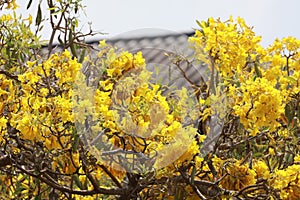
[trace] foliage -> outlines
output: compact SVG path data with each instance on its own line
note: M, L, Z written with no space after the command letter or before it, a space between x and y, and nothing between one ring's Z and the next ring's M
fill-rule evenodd
M132 53L111 46L101 41L97 50L93 50L84 42L84 38L95 33L81 33L78 29L78 13L83 7L80 0L62 0L56 1L48 0L47 5L50 16L49 21L53 31L49 40L48 51L44 53L38 34L46 21L42 16L41 1L38 5L37 14L34 26L31 15L25 19L15 13L2 15L0 19L1 30L0 96L0 182L1 198L10 199L155 199L228 199L235 197L241 199L299 199L300 163L299 144L300 122L300 41L292 37L277 39L266 49L259 44L261 38L240 18L223 21L211 18L206 21L198 22L199 28L189 40L195 51L194 59L208 67L211 77L200 85L193 85L194 90L184 88L178 89L152 82L142 52ZM171 59L180 69L182 62L192 63L189 59L175 54ZM15 1L0 1L0 8L17 9ZM60 43L60 48L53 54L55 35ZM219 125L212 126L217 120ZM96 51L97 58L92 57ZM28 7L33 3L29 0ZM32 26L36 28L34 34Z

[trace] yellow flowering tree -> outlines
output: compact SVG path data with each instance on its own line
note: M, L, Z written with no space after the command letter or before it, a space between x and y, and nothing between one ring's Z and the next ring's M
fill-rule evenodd
M197 58L207 64L213 74L208 84L213 92L207 99L200 99L206 106L201 118L206 119L213 105L209 100L220 96L217 91L221 89L226 95L227 103L223 105L226 109L223 128L218 137L212 152L214 154L209 168L215 184L218 183L221 189L226 189L228 193L224 198L237 197L248 199L254 198L263 199L295 199L299 198L296 191L299 185L298 181L299 173L290 169L299 167L299 132L300 128L299 121L300 117L299 112L299 61L300 41L292 37L283 38L282 40L276 39L274 43L265 49L259 43L261 39L239 16L236 20L230 19L224 22L219 19L210 18L208 21L198 22L200 29L196 31L195 36L190 38L190 42L194 46Z
M230 17L227 21L210 18L206 21L198 22L199 28L189 40L194 52L193 61L178 55L170 55L170 60L179 68L184 78L189 79L180 66L198 61L206 68L210 76L206 82L202 78L200 86L188 80L192 87L173 88L152 81L142 52L133 53L113 47L101 41L97 50L92 50L84 41L84 37L95 33L82 34L78 28L78 14L83 6L80 0L48 0L47 5L50 16L49 20L52 31L47 47L42 48L39 32L46 21L43 17L41 1L37 5L37 14L34 25L31 15L24 19L15 13L2 15L0 19L0 157L0 183L1 199L231 199L299 199L300 161L299 137L300 131L300 41L292 37L277 39L267 49L260 45L260 39L240 16L235 20ZM0 1L0 9L17 9L17 3L13 1ZM53 42L55 38L61 43L55 52ZM35 1L28 1L28 8Z

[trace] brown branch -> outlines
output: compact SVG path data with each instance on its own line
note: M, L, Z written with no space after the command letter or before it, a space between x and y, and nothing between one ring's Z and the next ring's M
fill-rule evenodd
M75 190L69 187L67 187L63 185L61 185L49 175L46 173L40 174L42 173L36 174L35 174L27 170L20 166L16 165L15 168L16 166L19 170L28 175L38 179L45 183L51 187L60 191L63 192L71 194L86 195L102 194L111 195L125 195L127 194L126 190L122 189L109 189L101 188L99 187L96 191L95 189L91 190Z
M55 34L58 29L59 31L60 24L61 24L64 17L64 13L66 11L63 11L63 13L62 13L58 22L56 26L53 22L53 18L51 16L50 20L51 18L51 25L53 30L52 31L49 42L48 47L48 58L50 57L53 47L52 47L54 39ZM69 6L69 4L67 4L64 10L67 10ZM51 13L51 9L50 12L50 16L52 15Z
M103 165L100 165L101 169L104 170L104 171L112 180L119 188L122 188L122 185L121 185L116 177Z
M179 170L180 173L182 178L183 178L185 182L191 186L193 190L197 195L200 199L204 200L208 200L207 199L201 192L198 188L197 186L196 188L195 182L192 182L191 178L185 173L181 170Z
M20 83L21 81L18 80L18 76L10 74L9 72L2 70L0 70L0 74L2 74L8 77L9 78L14 80Z
M196 84L188 77L186 73L182 68L181 66L180 68L180 63L179 65L180 60L178 60L173 64L175 64L177 68L178 68L185 79L186 80L193 86L197 88L200 87L200 86ZM190 62L186 60L184 61L186 61L189 66L190 64Z

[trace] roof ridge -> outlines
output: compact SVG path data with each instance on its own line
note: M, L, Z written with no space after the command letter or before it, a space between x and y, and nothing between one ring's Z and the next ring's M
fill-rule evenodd
M188 37L193 36L195 32L193 31L188 31L190 32L185 32L172 34L168 33L169 34L160 34L156 35L140 36L128 37L112 38L114 39L108 38L103 38L95 39L85 42L88 44L99 43L100 40L105 40L110 43L115 43L119 41L127 42L130 41L134 40L139 41L148 39L149 40L153 40L158 38L165 39L169 37L178 37L186 35L184 36Z

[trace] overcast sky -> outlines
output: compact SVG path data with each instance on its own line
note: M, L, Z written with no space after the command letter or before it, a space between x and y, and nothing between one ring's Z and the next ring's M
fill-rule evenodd
M189 31L193 28L197 28L196 19L200 20L205 20L210 17L219 17L223 20L227 20L231 14L234 18L240 16L245 19L247 24L254 27L256 33L263 36L263 45L265 46L271 43L276 37L280 38L288 36L293 36L300 39L300 0L206 0L174 0L170 1L164 0L108 0L104 1L98 0L83 0L82 2L87 6L86 11L87 17L82 16L81 20L84 25L88 22L92 22L92 26L94 30L101 31L109 34L105 37L118 37L121 35L134 35L147 32L151 32L151 34L159 29L168 30L178 32ZM45 29L44 38L47 38L47 34L50 30ZM26 0L19 0L18 3L23 2ZM21 8L17 12L24 12ZM155 31L150 31L152 28Z

